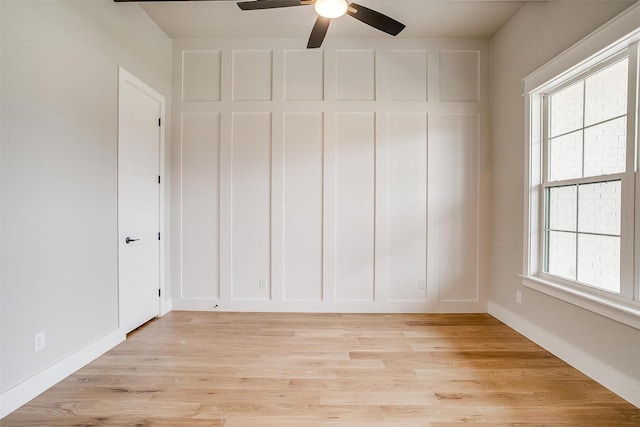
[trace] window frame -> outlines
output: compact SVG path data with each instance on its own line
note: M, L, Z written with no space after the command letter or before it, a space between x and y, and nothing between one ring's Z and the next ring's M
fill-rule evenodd
M543 152L541 161L542 171L540 189L541 212L540 217L541 240L539 257L540 261L539 276L546 281L560 281L566 286L573 286L585 291L595 290L604 292L603 296L610 294L614 296L618 294L580 281L561 277L545 271L545 264L548 260L545 251L548 244L546 232L547 228L546 224L548 204L547 189L567 186L575 186L579 198L579 185L621 181L621 212L625 212L633 201L633 192L629 191L628 187L633 187L633 172L635 168L635 138L629 125L629 116L630 112L629 103L634 97L627 92L627 107L625 116L627 124L625 168L623 172L557 180L553 181L549 180L550 149L549 144L551 137L549 128L550 118L550 97L579 82L584 82L593 75L625 59L631 60L629 54L634 45L619 52L600 62L570 79L549 89L540 94L542 105L542 148ZM624 272L633 271L633 249L634 231L633 216L621 215L620 234L620 290L619 295L626 299L633 299L633 277L624 274ZM584 122L581 127L570 132L584 131L594 126L623 117L619 116L593 125L586 126ZM630 83L634 76L628 76L627 89L629 90ZM576 240L581 233L576 229ZM576 212L579 216L579 205ZM632 67L628 65L629 72Z
M524 79L525 119L525 216L522 284L526 287L602 315L640 330L640 174L638 166L640 162L639 134L640 112L638 106L640 102L639 78L640 70L640 28L637 24L640 13L640 7L634 6L591 35ZM625 56L629 58L627 118L627 146L626 169L623 173L600 175L593 177L548 181L546 168L548 156L547 131L545 118L548 113L546 95L557 92L590 76L620 60ZM543 272L544 264L546 189L561 183L578 183L612 181L621 180L620 280L620 294ZM599 43L603 47L599 50L593 47ZM619 34L626 27L628 32Z

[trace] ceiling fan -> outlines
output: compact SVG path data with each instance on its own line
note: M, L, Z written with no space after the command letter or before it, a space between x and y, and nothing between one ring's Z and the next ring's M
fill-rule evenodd
M358 20L379 30L394 36L400 33L405 27L405 25L381 13L363 6L355 3L351 3L347 0L255 0L251 1L241 1L236 4L244 11L251 10L269 9L309 5L313 4L318 17L312 30L308 43L307 48L320 48L328 30L331 19L340 17L346 14L351 16ZM194 1L192 0L113 0L117 2L162 1Z
M340 17L346 14L351 16L379 30L394 36L400 33L405 27L405 25L381 13L358 4L354 3L350 3L346 0L255 0L251 1L243 1L237 3L241 10L255 10L298 6L314 4L315 11L318 15L307 44L307 48L319 48L322 44L330 24L331 19Z

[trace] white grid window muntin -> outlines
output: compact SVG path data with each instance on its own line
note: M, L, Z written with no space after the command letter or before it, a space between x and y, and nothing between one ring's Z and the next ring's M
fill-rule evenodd
M541 94L543 111L542 124L543 143L541 197L541 273L552 280L558 280L583 289L592 288L609 293L623 294L621 274L623 259L628 259L628 254L622 253L630 246L622 241L634 238L622 233L623 207L633 206L633 200L623 200L629 172L634 172L635 164L627 155L635 149L634 135L628 135L627 119L629 114L629 54L625 51L608 58L585 72Z

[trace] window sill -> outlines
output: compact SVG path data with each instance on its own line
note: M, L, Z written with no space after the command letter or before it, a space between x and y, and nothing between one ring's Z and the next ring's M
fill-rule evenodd
M593 312L631 327L640 330L640 303L623 301L613 298L593 294L546 280L535 276L529 276L521 275L524 286L547 295Z

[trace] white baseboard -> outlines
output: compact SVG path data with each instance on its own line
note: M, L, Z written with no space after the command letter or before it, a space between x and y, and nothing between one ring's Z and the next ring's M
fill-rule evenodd
M170 299L166 299L161 301L160 308L160 317L161 317L172 311L172 300Z
M0 394L0 419L17 409L68 376L97 358L126 339L126 335L119 330L116 330L93 343L85 347L15 386Z
M305 300L250 300L228 299L224 300L199 298L195 299L183 299L177 298L172 310L186 311L249 312L257 312L288 313L292 312L309 313L439 313L486 313L487 307L485 301L458 301L442 302L389 300L385 301L349 301Z
M640 408L640 383L613 368L599 360L514 313L497 304L490 302L488 308L488 313L494 317L577 369L627 401Z

